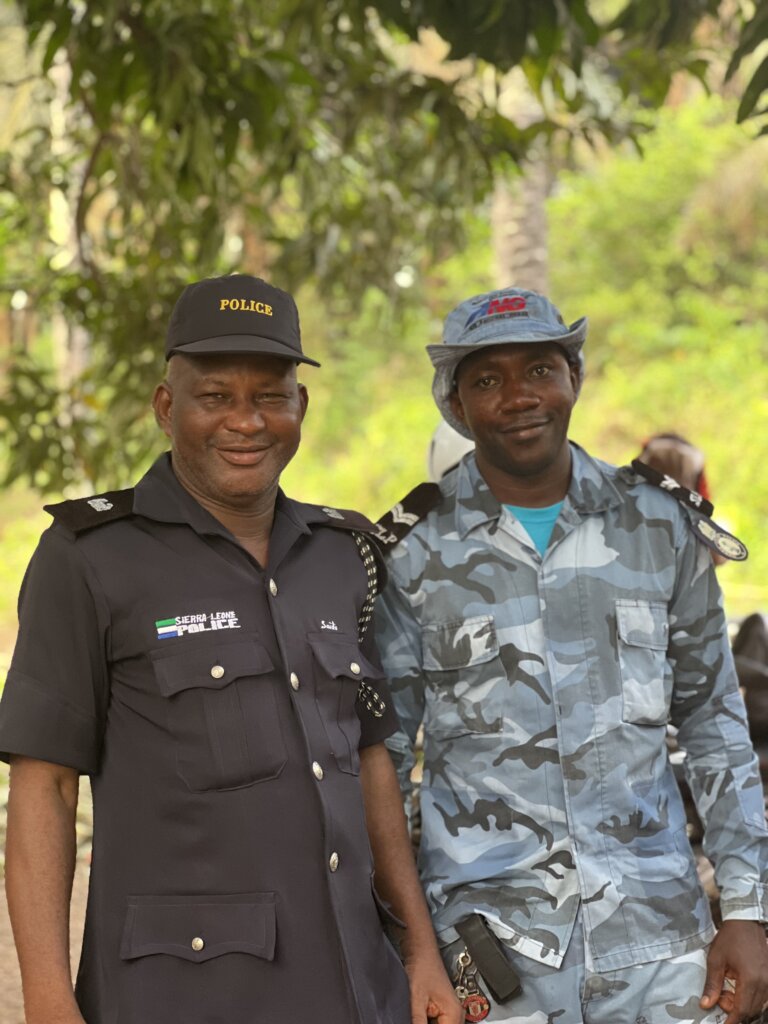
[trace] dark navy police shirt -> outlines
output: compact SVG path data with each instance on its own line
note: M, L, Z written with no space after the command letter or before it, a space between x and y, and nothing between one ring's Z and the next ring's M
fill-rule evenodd
M387 910L377 903L359 779L359 750L392 734L397 723L370 633L358 640L358 625L367 595L367 574L351 529L360 529L361 517L278 498L267 567L263 569L177 481L165 454L134 489L132 512L100 521L96 501L90 529L70 530L61 514L41 539L21 588L19 636L0 709L0 750L66 765L91 775L94 801L94 847L85 935L76 993L87 1024L317 1024L409 1024L406 977L380 922ZM374 689L387 708L378 718L356 698L362 680Z

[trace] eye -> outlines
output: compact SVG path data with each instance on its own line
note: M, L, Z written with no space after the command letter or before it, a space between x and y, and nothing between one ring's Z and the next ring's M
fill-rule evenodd
M288 400L290 396L284 393L272 392L270 393L266 393L259 395L257 399L259 402L271 404L276 404L284 402Z
M198 395L198 400L204 405L210 407L220 405L226 402L228 397L227 395L221 392L215 392L205 392Z
M547 377L551 372L551 367L546 364L538 364L532 368L531 375L539 379Z
M485 374L477 378L474 385L477 388L481 390L486 390L494 386L497 382L497 377L490 374Z

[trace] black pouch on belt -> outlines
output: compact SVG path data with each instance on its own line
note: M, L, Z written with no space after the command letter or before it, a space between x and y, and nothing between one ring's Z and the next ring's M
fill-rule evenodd
M473 914L454 925L458 932L496 1003L503 1003L517 995L522 991L520 980L516 972L508 960L501 942L491 930L484 918L478 914Z

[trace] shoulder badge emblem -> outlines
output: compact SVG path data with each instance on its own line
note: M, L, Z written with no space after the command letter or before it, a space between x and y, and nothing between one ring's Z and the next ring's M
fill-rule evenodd
M672 477L661 473L636 458L631 465L632 469L650 483L664 490L677 500L683 507L693 531L704 544L729 560L740 561L747 560L748 550L743 542L725 530L710 518L714 511L713 504L697 492L684 487Z
M441 495L439 485L432 483L421 483L377 521L375 536L380 545L385 548L392 547L406 536L439 502Z
M113 504L104 498L93 498L87 500L87 504L98 512L105 512L110 510L114 507Z

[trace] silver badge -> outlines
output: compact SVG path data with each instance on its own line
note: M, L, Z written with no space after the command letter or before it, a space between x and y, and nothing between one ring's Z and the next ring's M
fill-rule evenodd
M323 507L322 510L325 514L331 518L342 520L344 519L344 515L335 509L327 507Z
M115 506L105 498L94 498L88 499L87 503L95 510L98 512L104 512L110 510Z

